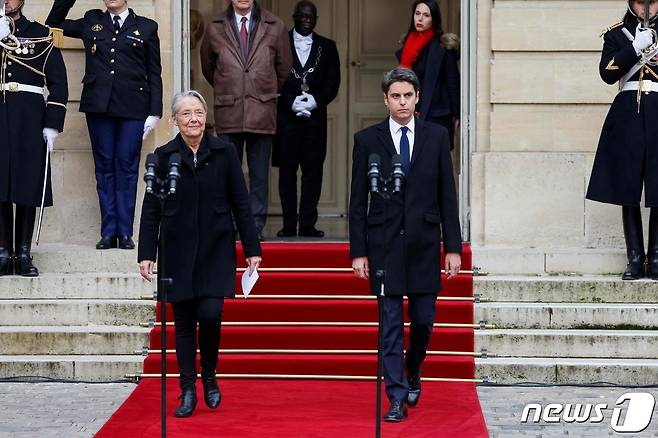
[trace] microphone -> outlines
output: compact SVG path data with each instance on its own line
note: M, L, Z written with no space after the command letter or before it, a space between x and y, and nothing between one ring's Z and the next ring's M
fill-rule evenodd
M175 195L177 191L177 184L180 179L179 167L181 161L181 157L180 153L175 153L170 156L169 163L169 172L167 177L168 183L168 194Z
M157 181L156 173L155 172L158 165L158 159L154 153L149 153L146 159L146 172L144 176L144 180L146 183L146 193L150 194L154 194L154 186Z
M403 160L401 154L395 154L392 159L392 165L393 169L392 173L394 185L393 193L400 193L401 189L402 181L404 180L405 176L403 169Z
M372 153L369 157L369 165L368 178L370 178L370 189L372 193L378 193L378 185L380 174L379 168L381 163L380 157L377 153Z

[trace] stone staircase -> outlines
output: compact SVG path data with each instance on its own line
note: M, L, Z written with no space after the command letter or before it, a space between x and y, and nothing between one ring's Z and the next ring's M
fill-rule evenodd
M134 353L148 343L149 329L140 327L140 323L153 319L155 311L154 301L143 301L141 296L152 293L152 286L142 280L136 272L135 251L110 250L101 252L89 247L54 245L42 245L34 251L35 262L42 274L39 278L0 277L0 376L44 376L61 379L99 381L123 379L126 373L141 372L143 357Z
M475 319L497 325L495 330L481 330L476 332L476 351L486 349L492 356L476 360L477 375L486 375L500 383L524 382L573 383L609 382L629 385L658 384L658 288L658 283L647 280L623 283L618 276L551 276L547 277L511 276L476 277L474 290L486 300L476 305Z

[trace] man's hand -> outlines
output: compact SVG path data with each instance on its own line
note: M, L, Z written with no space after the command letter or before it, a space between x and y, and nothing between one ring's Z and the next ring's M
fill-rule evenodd
M458 275L461 267L461 258L460 254L456 253L447 253L445 257L445 269L448 276L447 280L450 280Z
M247 258L246 257L246 261L249 269L250 275L254 272L254 270L258 269L262 260L263 259L259 256L255 256Z
M0 40L3 40L7 38L11 33L10 25L8 20L7 17L3 17L1 18L0 19Z
M356 276L362 279L369 279L369 265L367 257L357 257L352 260L352 267Z
M152 115L151 115L149 116L148 116L145 122L143 130L143 140L145 140L148 136L155 128L157 124L157 123L160 119L160 117Z
M647 48L653 44L653 33L650 29L640 31L641 26L642 25L638 24L635 34L635 38L632 44L635 50L637 55L639 56L643 50Z
M54 144L55 140L59 133L56 129L50 128L44 128L42 132L43 138L47 145L48 151L49 152L53 152L54 148Z
M306 110L303 110L297 113L296 114L297 117L303 117L310 118L311 114L310 112Z
M305 97L302 95L297 95L293 103L291 108L293 112L298 113L304 110L305 108L304 102L301 100Z
M304 100L301 100L304 106L303 110L304 109L310 112L314 110L318 107L317 103L313 95L303 92L302 96L304 97Z
M140 262L139 261L140 274L144 279L150 282L152 281L152 276L153 272L154 262L149 260L144 260Z

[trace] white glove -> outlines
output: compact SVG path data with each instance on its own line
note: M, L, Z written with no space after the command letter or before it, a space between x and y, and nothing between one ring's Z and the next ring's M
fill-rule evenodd
M6 17L2 17L1 19L0 17L0 40L4 40L5 39L10 35L11 31L8 19Z
M143 133L143 140L145 140L148 136L155 128L157 124L157 123L160 119L160 117L151 115L149 116L148 116L144 124Z
M296 113L296 116L299 117L304 117L308 118L311 116L311 112L306 110L302 110L302 111Z
M300 96L296 96L291 108L293 112L298 113L304 109L304 108L302 100L304 97L303 95L298 95Z
M653 44L653 35L651 30L640 31L640 24L636 29L634 40L632 44L635 50L637 55L639 56L643 50L647 48Z
M44 128L42 132L43 138L47 145L48 151L49 152L53 152L54 148L54 144L55 140L59 133L56 129L50 128Z
M305 92L301 95L305 98L301 101L304 105L303 109L307 111L312 111L318 107L318 103L315 101L315 97L311 94Z

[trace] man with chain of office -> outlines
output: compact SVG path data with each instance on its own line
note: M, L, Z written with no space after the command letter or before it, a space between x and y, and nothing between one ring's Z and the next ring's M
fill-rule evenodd
M60 41L55 30L27 19L22 13L24 0L3 0L0 9L0 47L1 51L0 74L0 276L14 274L33 277L39 275L30 255L37 206L43 208L53 205L49 159L57 135L63 130L68 92L66 69L58 46Z

